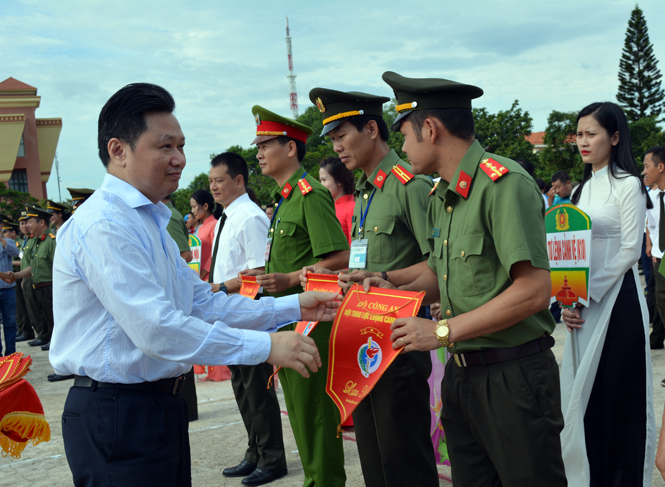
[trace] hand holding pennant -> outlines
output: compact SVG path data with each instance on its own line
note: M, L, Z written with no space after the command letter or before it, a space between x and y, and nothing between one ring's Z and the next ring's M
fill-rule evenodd
M366 293L359 284L354 284L347 293L336 315L331 333L327 384L326 391L340 410L341 423L345 422L362 399L368 395L390 364L395 360L401 349L394 350L390 339L392 322L396 319L412 317L417 314L425 294L405 291L372 287Z
M257 296L260 286L257 282L256 276L241 275L241 286L239 294L253 299Z

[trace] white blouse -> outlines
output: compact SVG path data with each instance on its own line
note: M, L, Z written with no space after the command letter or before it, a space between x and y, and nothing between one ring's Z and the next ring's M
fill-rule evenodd
M636 263L641 254L646 208L646 197L641 191L641 180L624 171L617 171L618 178L612 177L608 166L595 172L583 187L577 206L592 218L592 243L589 294L592 299L599 303L608 290Z

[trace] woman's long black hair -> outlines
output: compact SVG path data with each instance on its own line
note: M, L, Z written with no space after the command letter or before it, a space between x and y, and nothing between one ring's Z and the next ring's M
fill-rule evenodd
M208 211L213 214L213 215L217 220L222 216L223 210L222 205L216 205L214 199L212 195L209 191L203 190L196 190L190 197L195 200L199 206L208 205Z
M617 131L619 135L619 141L617 145L613 146L610 157L609 170L612 176L617 179L633 176L639 180L642 193L646 196L646 205L649 210L653 207L651 199L648 195L646 188L638 171L632 147L628 125L626 117L622 109L612 102L597 102L589 105L580 111L577 117L577 122L584 117L590 115L605 129L611 138ZM579 201L582 189L591 176L592 170L591 164L585 164L582 181L571 197L571 203L576 205ZM629 176L618 176L618 169L627 172Z

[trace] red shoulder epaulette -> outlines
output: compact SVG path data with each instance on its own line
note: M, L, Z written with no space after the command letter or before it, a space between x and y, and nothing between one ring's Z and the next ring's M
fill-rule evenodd
M480 168L489 176L492 181L496 181L497 180L504 175L510 171L498 162L491 158L487 158L482 160L480 164Z
M313 191L313 189L309 182L305 179L301 179L298 184L300 190L303 196L307 194L312 191Z
M383 185L385 182L387 176L385 172L379 169L373 183L377 188L381 189Z
M405 185L414 178L414 175L402 167L402 166L398 164L394 165L391 171L397 178L401 183Z
M56 239L56 235L52 233L49 233L49 235L52 239Z
M288 183L286 183L284 189L280 192L281 196L285 199L290 195L292 188L292 186Z

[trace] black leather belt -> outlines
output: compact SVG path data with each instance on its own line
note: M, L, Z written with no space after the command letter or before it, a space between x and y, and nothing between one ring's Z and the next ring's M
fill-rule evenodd
M518 346L508 348L490 349L472 352L460 353L454 353L453 356L456 364L460 367L476 366L493 364L521 358L535 354L553 347L555 341L553 337L549 335L545 335L537 339Z
M43 283L33 284L32 286L34 290L52 286L52 282L45 282Z
M146 382L129 384L117 383L106 383L96 381L86 376L76 376L74 382L74 387L85 387L90 388L94 391L98 388L110 388L145 391L156 393L169 393L174 395L179 393L182 389L185 381L185 375L178 377L158 380L153 382Z

